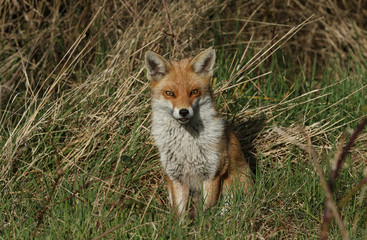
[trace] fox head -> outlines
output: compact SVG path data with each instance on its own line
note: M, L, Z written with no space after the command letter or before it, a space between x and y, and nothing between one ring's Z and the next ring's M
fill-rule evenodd
M151 83L151 87L153 108L158 105L160 111L164 111L170 113L172 117L182 124L189 122L194 116L197 108L202 104L209 98L211 99L210 79L213 74L213 68L215 60L215 51L213 48L209 48L193 58L185 59L178 61L169 61L158 54L151 51L146 52L145 57L145 64L147 71L147 77Z

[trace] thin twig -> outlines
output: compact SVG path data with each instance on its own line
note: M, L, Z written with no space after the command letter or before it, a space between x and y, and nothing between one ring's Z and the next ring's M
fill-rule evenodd
M363 185L367 184L367 176L365 176L357 185L352 188L352 190L350 190L346 196L339 202L338 207L340 208L344 206L356 192L360 190L363 186Z
M345 228L344 224L342 220L335 202L333 198L332 191L327 183L326 179L323 173L321 166L320 166L316 152L311 142L311 139L309 135L305 132L308 142L308 151L310 155L313 160L314 165L319 176L321 184L325 192L326 197L325 204L325 209L330 209L330 211L334 216L336 220L337 224L344 239L350 239L348 233ZM323 234L325 233L321 231L320 238L323 239ZM326 240L327 238L327 231L326 233Z
M119 228L123 226L121 223L120 225L118 225L114 227L100 235L92 239L94 240L98 240L106 236L114 231ZM123 233L125 233L136 229L140 227L152 224L151 222L149 222L136 226L124 231ZM156 223L158 222L162 222L160 221L156 221Z
M38 218L38 222L36 227L33 233L32 237L34 238L40 225L42 222L44 215L48 208L48 204L50 203L52 197L58 183L63 173L62 169L60 167L59 155L57 150L53 143L52 138L51 139L51 144L54 150L55 154L55 158L57 167L57 172L56 170L57 176L55 182L52 189L50 193L47 201L41 213Z
M331 188L332 190L335 182L336 177L337 179L339 169L341 168L345 160L347 154L351 148L355 141L358 135L362 132L364 128L367 123L367 117L365 120L364 118L357 128L353 133L350 138L348 143L344 149L342 153L337 161L336 166L336 168L332 170L329 182L330 189Z
M123 1L129 10L133 13L133 17L135 17L140 18L138 19L144 22L144 20L138 13L128 0L125 0Z
M76 197L76 194L80 192L82 189L87 187L91 184L101 181L104 181L112 177L110 176L102 179L100 179L92 180L87 182L83 185L76 191L72 193L69 197L67 197L60 201L55 203L52 205L51 206L51 207L60 203L68 200L74 197ZM84 200L78 199L82 201Z
M332 193L334 189L336 179L338 175L339 170L341 169L345 160L347 154L351 148L355 141L357 137L362 131L367 123L367 119L363 119L362 121L357 128L353 133L350 138L348 143L341 153L336 155L330 175L330 180L329 178L328 186L331 192ZM325 201L325 205L323 221L321 226L321 230L320 239L324 240L328 239L328 231L331 219L333 214L327 203ZM334 215L336 218L335 214Z
M94 238L93 239L93 240L97 240L102 238L106 236L114 231L119 228L123 226L121 223L120 225L118 225L114 227L100 235Z
M355 236L356 231L359 217L360 216L360 212L357 212L354 218L353 222L352 233L354 233L353 235ZM360 197L357 204L360 206L362 206L363 202L365 198L365 196L364 198L367 188L367 186L363 186L361 192ZM367 179L367 168L365 168L364 173L364 179ZM363 215L363 212L362 213Z
M141 225L143 221L146 213L153 199L156 195L158 188L157 186L153 191L153 192L145 208L143 215L142 214L140 223ZM161 184L163 184L163 178L161 178Z
M285 132L278 128L273 129L277 132L290 142L294 144L300 148L308 152L310 156L313 161L315 168L319 176L321 184L325 192L326 198L326 202L328 207L331 211L333 215L334 215L339 228L344 239L350 239L348 234L345 228L337 207L333 199L333 197L330 189L323 173L323 171L319 163L318 157L314 147L313 147L310 136L306 132L303 128L300 128L300 130L307 139L308 143L306 147L306 145L301 143L295 138L291 136L290 136Z
M167 22L169 27L170 33L173 39L174 45L174 49L178 49L178 43L174 32L171 24L170 17L167 6L166 0L162 0L163 5L167 20Z

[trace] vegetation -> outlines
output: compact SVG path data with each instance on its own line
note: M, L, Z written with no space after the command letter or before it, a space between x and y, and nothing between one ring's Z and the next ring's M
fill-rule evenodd
M41 0L30 2L10 1L2 2L0 32L0 212L0 239L101 239L152 239L208 239L297 239L319 238L327 192L321 180L324 174L329 180L334 158L344 161L333 188L333 194L345 231L341 230L340 223L332 220L328 232L329 239L353 238L365 240L367 233L366 158L367 132L361 131L345 158L341 158L341 150L361 121L367 117L366 96L367 77L364 21L366 13L360 6L365 1L328 1L324 4L317 1L292 1L281 7L282 1L263 3L206 0L169 2L164 1L52 1ZM227 213L222 215L223 202L191 221L186 219L181 226L174 220L170 210L158 155L149 129L150 121L149 87L142 62L145 50L153 50L170 58L192 56L211 45L218 51L213 85L218 107L237 132L254 173L255 184L247 196L236 194ZM321 166L323 175L315 168L318 162Z

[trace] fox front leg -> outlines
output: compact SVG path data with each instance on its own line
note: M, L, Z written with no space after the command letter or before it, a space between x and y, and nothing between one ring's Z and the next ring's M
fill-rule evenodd
M220 176L218 176L213 179L207 180L205 180L203 185L204 211L212 206L216 204L219 196L220 190Z
M189 192L189 188L180 182L176 180L171 180L167 175L167 183L169 195L170 202L172 207L175 214L176 219L180 218L181 219L186 208L187 202L188 202Z

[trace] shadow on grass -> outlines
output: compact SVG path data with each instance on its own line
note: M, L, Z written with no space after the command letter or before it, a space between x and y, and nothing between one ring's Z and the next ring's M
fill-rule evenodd
M265 120L266 120L264 116L261 116L261 117L249 119L245 121L237 123L234 127L234 130L240 141L241 147L247 161L248 161L251 171L256 175L257 162L256 155L256 149L254 145L254 141L264 128L265 124Z

